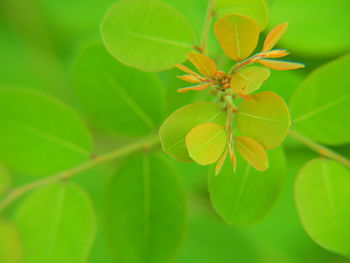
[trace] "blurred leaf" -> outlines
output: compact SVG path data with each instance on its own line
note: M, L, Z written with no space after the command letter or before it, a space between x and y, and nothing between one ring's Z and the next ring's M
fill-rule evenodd
M350 256L350 250L349 246L350 240L350 231L349 227L350 215L349 205L350 199L350 173L348 169L340 164L332 160L320 159L314 159L306 164L300 171L296 181L295 190L295 195L296 203L301 220L306 231L311 237L316 242L323 247L346 256Z
M305 67L305 64L302 63L285 61L268 59L259 59L261 60L256 61L263 65L269 68L276 70L289 70L303 68Z
M86 262L96 231L95 213L91 202L84 190L72 183L66 182L64 183L58 183L44 187L30 194L20 205L15 215L15 221L23 241L24 254L25 262L36 263L59 263L63 262L68 263L81 263Z
M260 93L259 93L252 96L251 100L246 100L241 103L238 110L239 112L236 116L236 124L242 136L246 136L255 140L259 143L266 149L270 149L276 147L283 141L287 134L290 124L290 117L288 109L283 99L274 93L269 91L265 91Z
M187 54L187 58L196 68L201 75L210 77L214 77L217 70L216 67L215 62L208 57L206 56L193 51Z
M236 73L232 76L230 85L232 90L237 93L245 95L249 94L258 89L259 89L263 82L267 80L269 78L270 74L270 70L264 67L258 66L252 66L243 69Z
M101 28L103 41L110 53L121 62L129 66L146 71L159 71L168 69L184 61L186 53L191 50L195 43L193 31L188 23L178 11L170 6L157 0L124 0L118 2L111 7L103 20Z
M277 197L281 187L285 172L285 163L282 149L279 147L268 152L268 156L270 161L270 167L264 172L259 172L252 168L241 156L237 155L237 170L234 174L230 162L226 161L219 175L215 176L213 172L209 174L209 190L212 202L214 207L220 216L228 223L234 225L242 225L252 223L265 215L273 204Z
M217 103L203 102L198 102L196 103L187 105L177 110L168 117L161 126L159 131L160 137L164 151L173 158L179 161L190 162L194 161L190 157L186 146L185 137L191 129L197 125L205 123L215 123L221 125L225 125L226 119L226 114Z
M121 64L110 56L101 44L97 44L87 46L76 59L73 65L73 69L74 87L79 101L97 126L104 129L130 136L137 136L146 134L156 129L162 118L163 102L162 88L156 76L149 73L145 73L125 66Z
M185 199L183 186L177 174L169 164L159 157L147 155L136 155L129 158L121 165L109 186L107 193L106 214L106 228L112 251L117 262L140 263L157 263L170 262L181 243L184 235L185 221Z
M299 87L293 97L291 103L291 110L293 114L293 129L321 143L335 145L342 144L350 142L350 116L349 112L350 94L349 89L350 81L348 75L348 69L350 66L350 53L321 67L312 72Z
M350 42L350 35L346 33L350 25L350 19L348 12L350 5L350 1L346 0L335 0L331 2L327 1L313 0L274 0L271 5L270 14L271 14L270 21L271 25L275 25L285 21L289 21L289 28L287 32L280 42L281 46L285 47L303 56L311 56L315 57L326 56L331 56L349 50Z
M0 196L9 189L9 188L11 184L11 178L8 169L3 165L5 164L0 163Z
M271 50L276 44L278 42L285 32L288 26L288 23L284 23L276 26L270 31L266 37L264 42L262 51L265 52Z
M213 163L217 161L224 150L226 145L226 133L224 127L220 125L213 123L205 123L196 126L190 130L186 137L186 144L190 157L196 162L201 165L205 165Z
M254 21L247 17L235 14L231 14L222 17L218 19L214 25L214 32L217 39L221 47L228 57L234 60L240 61L244 59L250 55L256 47L258 40L259 34L259 30L257 25Z
M21 249L20 240L17 230L14 226L13 224L2 218L0 218L0 262L3 263L18 263L22 262L21 257L22 259L22 253Z
M4 88L0 90L0 137L3 138L0 142L0 159L13 170L27 174L40 175L45 175L73 167L88 159L92 149L92 144L90 135L84 124L78 115L68 107L55 99L43 94L32 91L13 88L9 89Z
M268 20L268 8L265 0L215 0L216 8L217 13L218 11L218 16L221 16L229 14L235 13L246 16L255 21L258 24L260 32L264 30L267 24Z
M235 138L235 145L237 149L244 159L253 167L259 171L263 171L267 169L269 165L268 160L268 158L265 150L260 144L253 140L247 137L243 136L240 136Z

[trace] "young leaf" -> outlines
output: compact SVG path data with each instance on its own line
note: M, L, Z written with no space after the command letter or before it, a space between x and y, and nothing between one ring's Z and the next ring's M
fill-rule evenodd
M270 75L270 70L264 67L258 66L252 66L243 69L236 73L232 76L230 86L232 91L239 94L246 95L247 95L258 89L259 89L263 82L267 80Z
M218 175L220 172L227 157L228 153L228 149L226 149L223 154L222 154L215 167L215 175Z
M293 125L293 129L312 139L325 144L336 145L344 144L350 142L350 116L349 112L350 96L349 92L350 80L348 76L348 69L350 66L350 53L325 65L317 69L310 74L299 87L292 98L291 105L291 109L294 118Z
M112 180L107 191L106 222L107 234L116 262L141 263L159 263L170 262L176 252L181 244L184 236L186 208L185 203L184 189L179 176L167 162L158 156L148 155L134 155L126 160L119 168Z
M85 192L75 184L66 182L67 183L58 183L41 188L30 194L20 205L15 215L15 221L21 235L23 243L24 257L27 262L38 263L56 262L77 263L82 263L86 262L93 241L95 236L96 224L95 216L91 201Z
M305 64L302 63L285 61L268 59L261 59L256 62L258 62L263 65L272 69L277 70L289 70L303 68L305 67Z
M73 167L87 160L92 150L92 144L90 135L86 127L78 115L70 108L63 104L59 101L44 94L26 89L8 88L2 88L0 91L0 137L5 139L0 140L0 159L11 169L17 172L33 175L45 175Z
M78 99L96 127L103 130L129 136L139 136L147 134L154 130L162 120L162 112L164 99L159 81L154 74L146 73L124 66L110 56L102 44L92 44L83 48L73 63L72 72L75 91Z
M7 190L8 190L11 184L11 178L8 170L1 162L0 164L0 196Z
M307 163L300 171L297 178L295 186L295 198L298 211L303 225L306 231L311 237L316 242L323 247L348 257L350 253L350 230L349 226L350 216L349 204L350 200L350 173L348 169L335 161L323 159L316 159Z
M202 81L200 79L193 75L187 74L186 75L178 76L176 77L187 82L196 83L201 83Z
M182 93L189 91L200 91L206 89L212 85L211 83L204 83L206 84L201 84L197 85L184 88L181 88L177 90L177 92Z
M214 172L210 173L208 183L211 200L215 209L222 218L231 225L243 225L255 222L266 214L273 204L277 197L283 182L285 171L285 165L283 152L281 146L268 152L268 157L270 161L270 167L264 172L260 172L251 167L240 155L237 155L237 170L233 174L231 163L226 161L220 173L216 177Z
M205 123L196 126L190 130L186 137L186 145L190 156L193 160L199 164L204 165L212 164L217 161L223 152L225 148L226 144L226 134L225 129L223 126L213 123Z
M20 238L17 230L13 224L2 218L0 218L0 262L5 263L21 263L22 261L22 251L20 242Z
M268 34L264 42L262 52L265 52L271 50L284 34L288 26L288 23L284 23L274 27Z
M214 77L217 70L216 65L213 60L212 60L207 56L200 54L196 52L193 51L187 54L187 56L188 60L193 64L201 75L209 77Z
M235 145L237 149L244 159L253 167L259 171L263 172L264 171L268 168L268 160L267 155L265 150L260 144L253 140L247 137L244 136L240 136L235 138Z
M257 25L254 21L247 17L235 14L231 14L222 17L217 20L214 26L214 31L216 38L220 44L227 56L234 60L240 61L244 59L250 55L256 47L258 40L259 33L259 29Z
M221 125L225 125L226 119L226 114L217 103L199 102L185 106L177 110L166 119L160 128L159 135L164 151L176 160L186 162L193 162L192 158L189 156L185 141L185 138L188 132L194 127L200 124L207 123L215 123Z
M105 16L101 26L102 37L105 45L110 53L123 64L145 71L159 71L171 68L176 64L182 63L185 59L185 54L190 51L195 44L194 35L193 31L189 24L177 10L167 4L157 0L123 0L116 3L111 7Z

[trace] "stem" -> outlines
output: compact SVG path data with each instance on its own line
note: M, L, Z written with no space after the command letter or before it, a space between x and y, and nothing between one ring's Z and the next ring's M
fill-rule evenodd
M207 43L208 37L210 30L211 21L213 16L214 0L209 0L208 2L208 6L206 16L203 27L200 45L200 49L204 55L205 54L207 53L206 47L207 49Z
M145 149L151 148L159 143L159 138L157 134L152 136L148 137L132 143L123 147L108 153L103 154L92 159L84 163L69 170L61 172L57 174L32 182L11 190L4 197L0 202L0 212L4 210L4 209L18 198L29 191L50 184L54 183L61 180L66 180L75 175L79 173L95 166L99 164L107 162L127 155L140 150Z
M293 138L297 140L316 152L323 156L330 158L344 165L349 168L350 168L350 160L349 160L341 155L326 147L317 143L306 137L294 131L290 130L288 134Z

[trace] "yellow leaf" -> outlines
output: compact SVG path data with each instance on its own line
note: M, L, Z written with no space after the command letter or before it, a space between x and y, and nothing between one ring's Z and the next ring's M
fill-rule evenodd
M263 48L262 51L265 52L271 50L284 34L288 26L288 23L285 23L278 25L271 30L268 34L264 42Z
M196 162L202 165L210 164L216 162L219 158L224 150L226 145L226 133L224 127L220 125L212 123L205 123L194 127L189 132L186 137L186 144L190 157Z
M280 49L277 49L273 50L266 52L264 58L278 58L283 57L289 55L289 52L286 50Z
M229 150L230 159L232 166L234 172L236 172L236 167L237 161L235 153L232 147L230 147Z
M265 66L275 70L290 70L294 69L303 68L305 67L305 64L296 62L283 61L277 60L265 59L262 59L258 60L259 63Z
M202 81L195 76L190 74L186 74L188 75L178 76L176 77L187 82L196 83L201 83Z
M183 65L179 64L177 64L176 67L180 70L186 73L196 76L197 78L201 78L200 77L198 74L187 67Z
M237 149L244 159L253 167L257 170L259 171L263 171L267 169L268 167L268 158L265 150L259 143L252 139L248 137L242 136L238 136L240 137L235 138L235 144Z
M252 66L243 69L232 76L230 86L232 91L238 93L238 94L247 95L258 89L259 89L263 82L267 80L270 75L270 70L264 67L258 66Z
M247 17L240 15L234 14L230 14L222 17L218 19L214 26L214 31L216 38L220 44L227 56L234 60L240 61L244 59L250 55L254 50L256 46L258 41L259 31L258 25L254 21Z
M212 60L207 56L200 54L196 52L192 51L193 52L189 52L187 55L188 60L195 66L199 73L203 75L204 76L210 77L214 77L217 70L214 61Z
M215 169L215 175L218 175L220 172L225 161L227 156L228 151L227 148L220 158L217 163Z
M191 90L194 91L199 91L203 90L207 88L212 84L210 83L204 83L206 84L202 84L188 87L179 89L176 91L179 93L183 93Z

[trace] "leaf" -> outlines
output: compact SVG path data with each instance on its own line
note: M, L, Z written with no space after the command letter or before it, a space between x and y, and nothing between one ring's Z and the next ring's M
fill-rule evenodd
M7 168L1 163L0 164L0 196L9 189L12 180L11 179L10 174ZM1 259L0 262L2 262Z
M257 66L252 66L243 69L232 76L230 86L232 91L233 91L239 94L246 95L247 95L258 89L259 89L263 82L267 80L269 78L270 74L270 73L269 69L263 67Z
M275 49L264 53L264 54L266 57L267 58L280 58L286 56L290 54L287 50L281 49Z
M6 220L2 218L0 218L0 262L3 263L21 263L22 261L22 253L20 243L20 238L18 234L17 230L13 224Z
M241 103L238 110L239 112L236 117L236 124L241 135L251 138L259 143L266 149L271 149L277 147L283 141L287 134L290 124L290 115L287 106L281 97L270 91L266 91L253 95L251 100L246 100Z
M203 82L196 77L196 76L188 74L181 76L177 76L178 78L187 82L194 83L199 83Z
M254 21L247 17L235 14L231 14L222 17L218 19L214 25L214 32L217 39L221 47L228 57L234 60L240 61L246 58L252 53L256 46L258 41L259 31L257 24Z
M127 67L121 64L112 58L101 44L93 44L85 47L75 59L72 72L74 83L74 88L78 99L91 119L98 128L120 134L131 136L139 136L147 134L155 129L162 120L163 99L162 89L158 80L155 75L138 71Z
M255 222L262 217L268 212L278 196L284 178L285 170L284 156L281 146L268 152L268 157L270 161L270 167L264 172L259 172L254 169L239 155L237 155L237 171L233 174L231 163L226 161L219 175L215 176L213 172L209 175L208 185L212 203L215 209L222 218L231 225L243 225Z
M206 165L211 164L217 161L223 152L225 148L226 144L226 132L224 127L220 125L213 123L205 123L196 126L190 130L186 137L186 144L190 157L197 163L202 165Z
M91 137L86 127L78 115L70 108L63 104L59 101L44 94L29 90L13 88L2 88L0 91L0 138L7 138L0 141L0 158L8 167L14 171L32 175L45 175L73 167L87 160L92 150L92 146Z
M184 234L186 209L185 204L184 188L178 175L168 163L158 156L150 155L134 155L126 160L119 168L112 180L107 191L106 224L107 233L111 248L117 262L140 263L157 263L170 262L176 253L183 240Z
M225 125L226 119L226 114L217 103L206 102L198 102L193 104L187 105L177 110L166 119L160 128L159 134L163 149L169 155L176 160L186 162L193 162L188 153L185 141L185 137L192 128L200 124L207 123L215 123L221 125Z
M188 87L178 89L177 92L179 93L183 93L189 91L200 91L208 88L213 84L209 83L204 83L206 84L201 84Z
M96 228L96 222L94 210L91 202L86 193L76 185L72 183L65 182L53 184L39 189L29 195L20 205L15 215L15 221L21 235L23 243L24 256L26 262L37 263L45 263L49 262L56 263L62 262L69 263L82 263L86 261L95 236Z
M215 167L215 175L218 175L220 172L226 159L228 154L228 150L226 149L223 154L222 154Z
M267 25L268 21L268 8L267 4L265 0L215 0L215 10L219 17L230 14L235 13L246 16L253 20L257 23L259 27L259 31L263 31Z
M347 256L349 256L350 252L349 244L350 242L350 231L349 227L350 215L349 205L350 199L350 173L347 168L332 160L320 159L314 159L307 163L300 171L297 178L295 186L295 198L298 211L300 217L303 225L306 231L311 237L316 242L321 246L334 252Z
M214 77L217 70L214 61L212 60L207 56L200 54L196 52L193 51L187 54L187 56L188 60L193 64L201 75L210 77Z
M260 144L253 140L247 137L243 136L240 136L235 138L235 145L237 149L244 159L253 167L259 171L263 172L269 167L267 155L265 150Z
M272 69L277 70L289 70L303 68L305 67L305 64L296 62L283 61L279 60L263 59L259 59L261 60L256 61L263 65Z
M102 38L105 45L110 53L123 64L145 71L159 71L172 68L176 64L182 63L185 59L185 54L191 50L195 43L193 30L188 23L176 9L158 0L123 0L116 3L109 9L104 18L101 26Z
M268 34L264 42L262 52L265 52L271 50L284 34L288 26L288 23L283 23L274 27Z
M296 91L291 102L291 110L293 114L293 129L306 136L323 144L336 145L344 144L350 142L350 117L349 112L350 96L349 91L350 81L348 75L348 69L350 66L350 53L313 71L302 83Z

